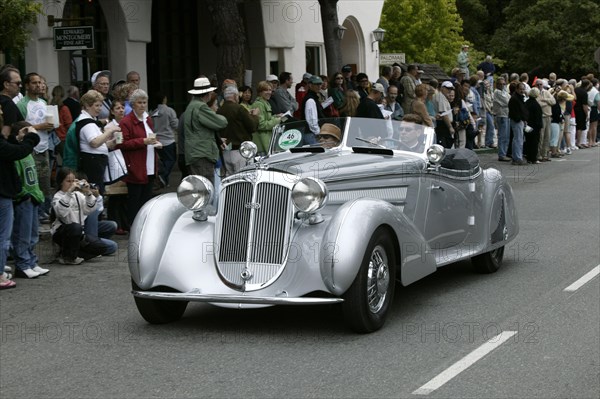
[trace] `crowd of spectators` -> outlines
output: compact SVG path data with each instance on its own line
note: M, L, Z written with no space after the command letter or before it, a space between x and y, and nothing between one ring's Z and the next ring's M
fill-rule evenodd
M54 87L50 97L45 78L36 72L27 73L22 80L19 70L9 64L0 71L0 109L3 115L0 143L0 161L3 165L0 198L0 288L14 288L12 273L28 278L35 278L50 272L39 265L35 252L38 223L52 223L53 240L58 247L57 261L64 264L79 264L96 256L113 254L118 245L110 239L113 234L126 234L138 211L157 189L170 185L171 172L176 162L183 176L197 174L218 185L220 177L233 174L246 164L237 151L243 141L253 140L262 155L268 151L274 127L289 119L306 120L303 142L310 144L327 143L328 149L340 142L340 132L329 126L324 131L318 120L328 117L358 117L415 121L435 129L437 142L447 148L496 148L499 161L520 165L545 162L571 154L576 150L597 146L598 111L600 106L599 81L592 74L568 80L553 73L531 79L527 73L497 74L490 55L472 71L468 45L461 48L450 78L445 80L423 79L423 71L418 64L383 66L379 77L372 79L362 72L355 74L351 65L345 65L329 77L305 73L296 85L290 71L268 76L254 88L226 79L220 88L207 76L199 76L188 92L192 97L185 111L178 116L163 93L148 94L140 88L140 74L134 71L114 83L110 71L98 71L91 76L92 88L81 96L78 87ZM124 163L128 170L115 178L106 177L114 162ZM14 260L15 269L4 267L9 256ZM58 113L52 114L47 105L56 106Z

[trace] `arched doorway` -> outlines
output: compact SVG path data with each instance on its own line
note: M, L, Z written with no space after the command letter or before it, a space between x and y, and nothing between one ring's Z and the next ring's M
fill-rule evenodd
M365 65L365 54L363 38L363 33L360 24L356 18L352 16L349 16L344 20L343 25L346 29L344 36L341 43L342 63L344 65L349 64L353 69L353 74L364 71Z

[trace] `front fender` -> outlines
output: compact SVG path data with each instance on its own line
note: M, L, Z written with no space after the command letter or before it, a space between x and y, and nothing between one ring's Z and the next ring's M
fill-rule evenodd
M381 226L387 226L394 234L401 281L403 285L407 285L435 271L437 267L431 250L428 246L422 235L415 226L398 207L381 200L362 198L347 203L341 206L333 216L323 236L320 254L320 270L324 283L331 292L337 295L343 294L350 286L356 277L369 242L375 230Z
M175 193L168 193L154 198L147 202L139 211L131 228L128 249L128 263L132 278L141 289L148 289L154 280L170 233L179 217L188 210L180 204Z

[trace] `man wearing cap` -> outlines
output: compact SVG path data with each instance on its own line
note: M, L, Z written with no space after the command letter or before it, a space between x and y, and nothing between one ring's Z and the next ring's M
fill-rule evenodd
M417 82L416 80L418 72L418 66L415 64L410 64L407 69L407 74L402 77L400 81L403 87L403 93L402 106L405 114L411 113L412 108L412 102L416 99L415 90Z
M449 81L444 81L441 85L440 91L436 91L433 96L433 102L436 115L436 127L435 127L437 142L446 148L451 148L454 141L453 136L454 138L455 131L452 125L452 108L448 99L448 93L454 90L454 85Z
M329 123L324 123L321 127L318 136L317 135L318 142L322 147L328 149L336 147L340 145L341 141L341 129L337 126L333 124Z
M460 52L457 57L457 65L465 75L465 79L469 79L469 74L470 58L468 53L469 49L469 46L465 44L466 45L463 45Z
M185 111L184 118L185 160L190 174L200 175L208 179L214 186L214 171L215 165L219 157L219 148L216 141L217 132L227 127L228 123L227 119L222 115L216 114L207 104L211 96L211 92L217 88L210 85L210 81L205 77L201 77L195 80L193 89L187 92L193 96Z
M346 89L350 89L355 90L355 88L354 84L352 80L352 69L350 65L344 65L341 70L346 85Z
M288 90L290 89L293 83L293 78L291 72L282 72L279 77L279 86L273 93L272 98L276 104L276 108L277 112L273 110L271 111L275 114L280 113L285 113L289 111L292 115L298 108L298 103Z
M108 123L110 114L110 110L112 103L109 95L110 87L110 80L111 72L107 70L98 71L93 74L91 78L91 82L94 90L100 92L104 98L101 110L97 118L104 125Z
M304 144L316 144L316 140L315 136L320 132L318 121L319 119L326 118L324 112L319 100L319 92L322 84L322 80L318 75L314 75L310 78L308 86L309 90L307 91L302 104L301 111L302 117L307 123L308 128L303 135Z
M237 88L232 86L225 88L223 94L225 101L222 106L218 109L217 114L225 116L228 122L227 127L220 132L221 137L227 140L227 146L223 153L223 159L225 166L225 171L227 176L234 174L246 164L246 160L239 154L239 149L242 142L247 141L252 141L252 133L256 131L258 126L259 121L258 117L259 109L251 109L249 113L243 106L239 104L239 92Z
M384 119L382 112L378 105L382 98L384 90L383 85L379 83L374 83L367 97L363 98L358 106L356 116L358 117L380 119Z

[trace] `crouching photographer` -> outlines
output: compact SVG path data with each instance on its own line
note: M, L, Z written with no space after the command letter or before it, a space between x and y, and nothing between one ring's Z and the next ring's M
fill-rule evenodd
M109 221L100 221L94 231L84 228L86 219L90 214L94 213L101 204L97 198L99 194L97 188L93 187L85 180L78 180L74 171L68 168L61 168L57 175L56 179L59 189L53 197L52 209L56 219L53 222L51 231L54 242L58 244L60 248L59 263L77 265L88 259L101 255L110 255L116 252L118 247L116 242L108 239L115 231L117 227L115 222Z

